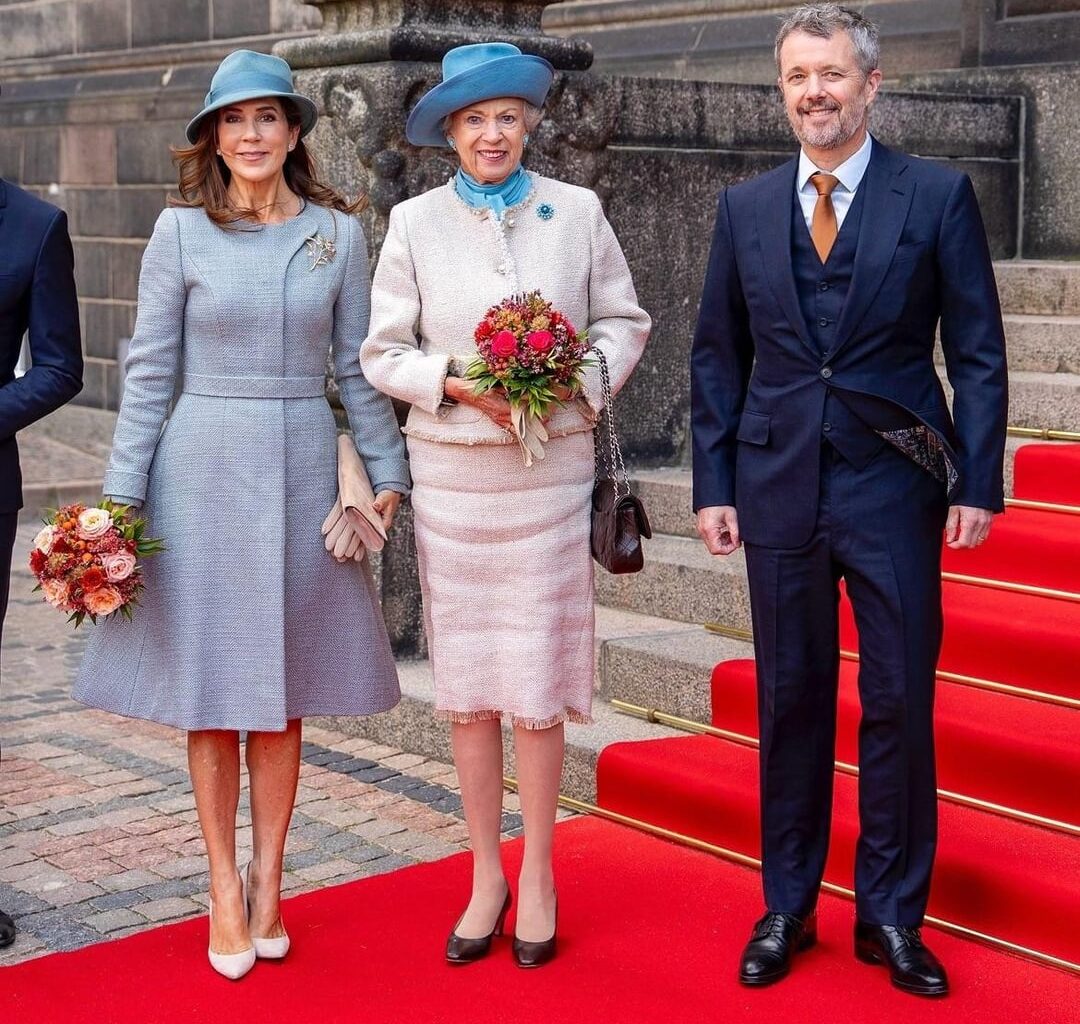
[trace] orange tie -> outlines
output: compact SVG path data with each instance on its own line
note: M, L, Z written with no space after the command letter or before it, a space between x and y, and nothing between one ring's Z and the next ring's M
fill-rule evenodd
M814 245L822 263L826 262L838 234L837 218L831 197L831 193L839 183L839 179L831 174L818 172L809 177L818 194L812 218L811 234Z

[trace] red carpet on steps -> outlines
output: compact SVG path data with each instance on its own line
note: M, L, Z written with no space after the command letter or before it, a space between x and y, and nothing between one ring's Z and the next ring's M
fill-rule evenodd
M989 540L978 548L966 550L943 549L943 570L954 573L1073 592L1080 591L1080 515L1009 507L1004 515L995 517Z
M938 849L929 912L947 920L1080 964L1080 842L1075 837L941 801ZM597 774L598 803L605 808L754 857L760 856L758 801L758 751L706 735L611 744L600 755ZM835 776L833 835L826 879L851 888L857 827L857 779L840 773Z
M233 984L212 973L205 959L207 928L203 918L3 969L0 996L4 1018L20 1024L280 1024L585 1024L599 1020L628 1024L752 1024L783 1019L797 1024L887 1022L891 1024L1062 1024L1073 1019L1080 983L1069 976L927 929L927 937L950 970L954 994L942 1001L921 1000L890 988L885 970L856 963L851 953L851 904L826 896L820 905L820 945L800 958L788 980L765 990L746 991L734 980L738 954L761 904L758 874L594 818L560 824L557 838L561 955L545 969L524 972L511 964L508 939L500 940L488 960L465 968L451 968L441 960L442 945L469 885L469 860L462 856L296 897L283 905L294 947L282 964L260 962L247 977ZM521 851L516 841L505 850L513 878Z
M1014 493L1017 498L1080 506L1080 443L1059 444L1030 444L1021 446L1017 451L1014 463Z
M936 743L939 788L1080 826L1080 711L942 681L938 686L935 705ZM758 736L755 663L751 660L732 660L717 665L712 676L712 725L749 737ZM840 673L836 758L851 765L858 762L857 744L860 707L857 686L858 665L843 661Z
M946 581L943 585L945 631L938 669L1080 699L1080 603L1040 596L1029 595ZM859 646L849 604L845 596L841 610L841 643L843 650L856 651Z

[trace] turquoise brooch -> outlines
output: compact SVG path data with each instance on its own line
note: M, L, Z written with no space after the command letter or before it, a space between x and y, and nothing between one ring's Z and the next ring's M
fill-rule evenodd
M551 220L555 213L555 209L550 203L544 202L537 206L537 216L541 219L545 221Z

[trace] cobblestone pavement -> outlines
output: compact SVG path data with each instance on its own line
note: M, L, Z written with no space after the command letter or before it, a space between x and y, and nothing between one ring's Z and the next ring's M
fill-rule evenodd
M19 531L3 647L3 693L0 702L0 908L15 916L20 931L14 945L0 952L0 966L54 951L71 949L206 912L208 875L187 772L183 732L83 708L67 696L86 639L35 594L25 563L35 529L28 525ZM284 890L290 894L386 872L411 863L438 859L463 850L466 836L454 770L443 763L306 725L297 803L286 848ZM249 808L244 795L238 816L237 845L241 865L251 853ZM518 834L521 824L516 796L508 794L503 822L504 834Z

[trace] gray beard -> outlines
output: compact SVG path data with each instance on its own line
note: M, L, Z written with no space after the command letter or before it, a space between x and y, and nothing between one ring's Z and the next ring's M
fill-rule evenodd
M836 112L839 116L832 123L821 125L804 125L798 113L788 119L799 142L814 149L829 150L842 146L856 135L863 123L866 110L865 104L859 103L846 110L842 108Z

